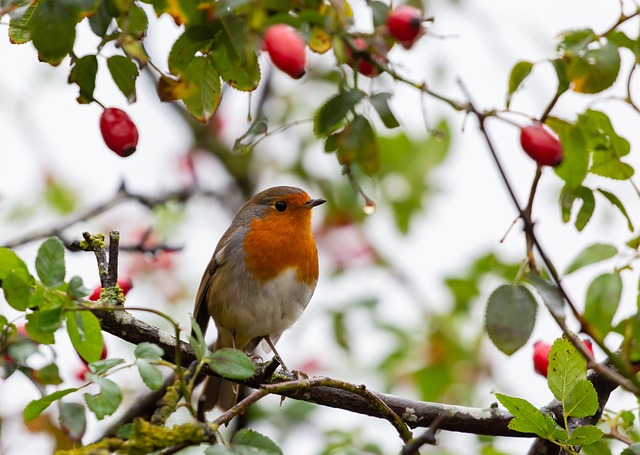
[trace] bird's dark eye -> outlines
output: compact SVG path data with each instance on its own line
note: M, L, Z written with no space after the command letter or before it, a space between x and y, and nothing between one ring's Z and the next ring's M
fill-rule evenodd
M275 204L275 208L280 212L284 212L287 208L287 204L283 201L277 201Z

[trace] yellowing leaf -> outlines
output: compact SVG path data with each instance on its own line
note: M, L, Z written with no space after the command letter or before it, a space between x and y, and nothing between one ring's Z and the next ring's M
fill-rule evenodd
M322 29L314 26L309 40L308 45L311 50L320 54L326 53L331 47L331 36Z

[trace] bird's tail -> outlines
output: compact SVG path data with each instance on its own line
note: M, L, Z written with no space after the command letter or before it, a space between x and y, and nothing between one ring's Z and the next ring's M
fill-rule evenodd
M200 396L198 405L199 415L216 407L223 411L228 410L236 404L238 397L239 385L225 379L213 376L209 376L205 381L202 392ZM225 345L234 343L225 343L222 336L218 336L213 351L226 347L231 347Z

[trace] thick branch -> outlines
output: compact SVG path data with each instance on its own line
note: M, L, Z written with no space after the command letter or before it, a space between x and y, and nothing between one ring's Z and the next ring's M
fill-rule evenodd
M410 400L391 395L374 392L388 407L401 417L406 424L412 428L428 427L438 418L438 429L485 435L520 437L530 437L531 435L515 432L507 427L512 417L508 412L495 408L483 409ZM175 338L123 311L115 311L93 310L101 322L103 330L126 341L137 344L143 341L157 343L165 352L164 359L170 362L175 362ZM369 400L352 392L331 387L314 387L283 392L281 395L300 400L380 418L385 418L377 407ZM189 343L179 341L182 366L187 367L196 358ZM263 383L265 364L258 364L256 376L242 383L253 388L259 388ZM145 396L137 401L137 408L144 409L145 402L153 407L159 396L159 395L149 397L148 403ZM202 373L210 375L215 374L205 368Z

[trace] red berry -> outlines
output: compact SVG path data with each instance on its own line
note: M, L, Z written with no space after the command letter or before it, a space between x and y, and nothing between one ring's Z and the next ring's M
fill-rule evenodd
M411 48L413 44L423 31L422 20L423 22L422 14L420 10L414 7L406 5L402 5L389 13L387 20L387 27L390 33L401 45L407 49Z
M534 370L539 374L545 377L547 377L548 368L549 364L549 354L551 349L551 345L539 341L534 344L533 359Z
M520 142L523 149L526 153L540 165L555 166L561 163L563 158L563 148L558 138L546 129L539 123L526 126L521 128L520 137Z
M305 42L299 33L291 26L284 24L277 24L268 28L264 36L264 45L271 58L274 65L279 69L295 79L301 78L305 73L305 65L306 57Z
M86 381L86 373L90 372L89 368L85 365L84 365L78 370L77 370L75 375L77 379L83 382Z
M100 118L100 128L104 141L109 148L121 157L127 157L134 153L136 149L138 141L138 132L137 128L127 113L117 108L105 108Z
M361 74L368 77L374 77L378 75L379 71L374 65L364 58L364 54L369 54L370 48L367 42L362 38L358 37L352 40L352 45L359 51L354 56L354 54L349 46L345 47L347 59L347 63Z

